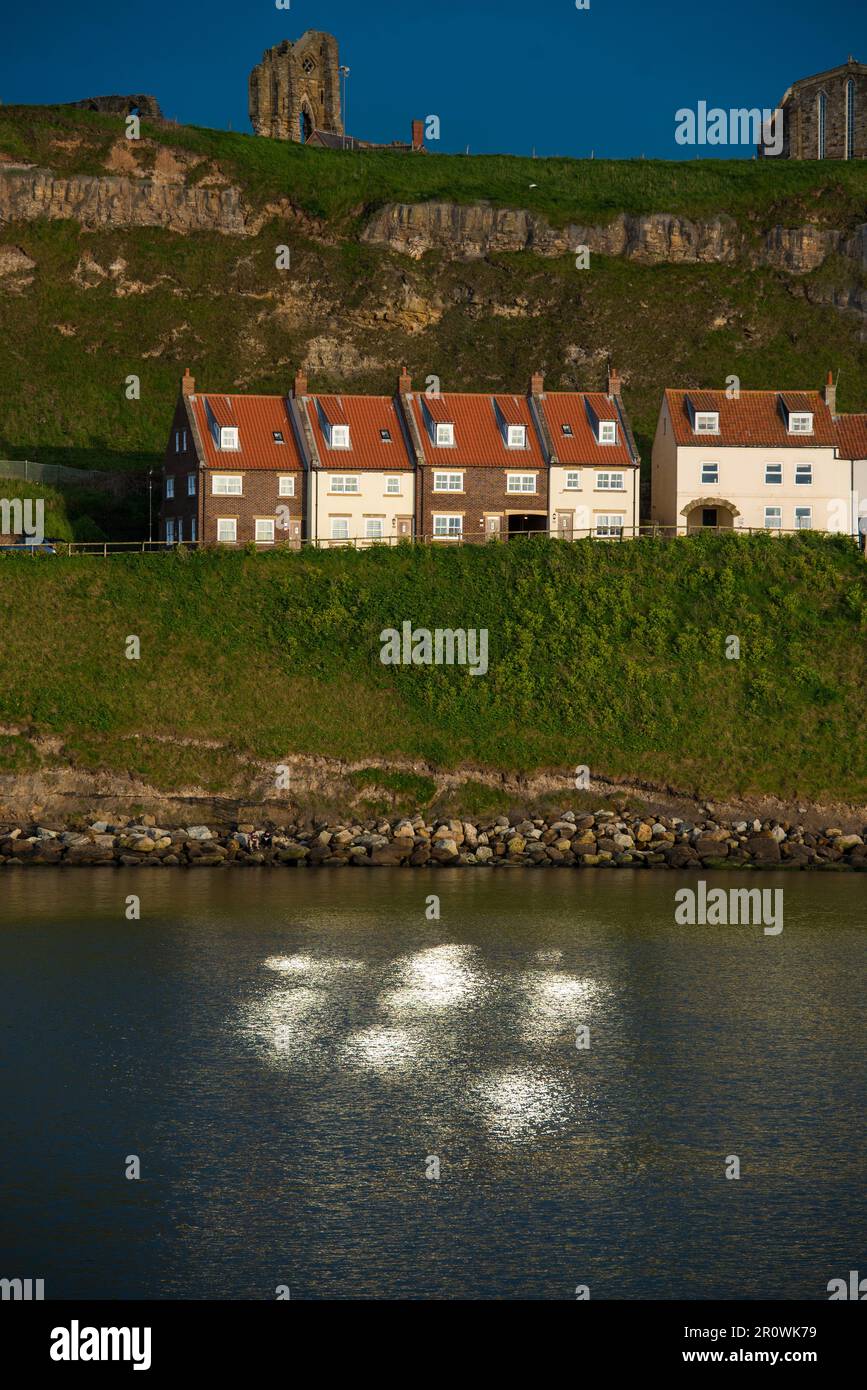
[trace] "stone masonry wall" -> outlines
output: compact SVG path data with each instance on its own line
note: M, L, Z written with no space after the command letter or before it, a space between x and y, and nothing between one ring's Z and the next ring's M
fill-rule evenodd
M795 84L789 102L785 105L784 157L799 159L815 159L819 157L818 131L819 125L819 95L824 92L826 97L825 116L825 159L846 159L847 105L847 85L851 79L855 84L854 139L853 158L867 158L867 74L862 65L852 64L831 73L809 78Z
M307 31L298 41L285 40L264 53L262 61L252 71L249 81L249 116L256 135L300 143L315 129L343 134L341 109L338 43L334 36L318 31ZM302 137L302 114L309 128Z

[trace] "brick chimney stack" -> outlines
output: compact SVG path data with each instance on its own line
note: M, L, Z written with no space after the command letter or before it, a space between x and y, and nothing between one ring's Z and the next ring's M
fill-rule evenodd
M300 368L296 372L293 393L295 398L305 397L308 393L308 381L306 372Z
M530 388L532 396L540 396L544 394L544 373L537 371L531 375L531 384Z
M398 389L400 395L406 395L412 391L412 380L407 370L406 366L404 366L399 377Z
M181 381L181 392L183 396L190 396L195 394L195 381L190 372L188 366L185 370L184 375Z
M424 146L424 124L423 120L412 120L412 147L413 151L423 150Z
M610 398L620 398L622 383L620 375L617 369L609 366L608 377L608 394Z
M836 414L836 385L834 382L833 373L829 370L826 383L823 394L825 402L832 416Z

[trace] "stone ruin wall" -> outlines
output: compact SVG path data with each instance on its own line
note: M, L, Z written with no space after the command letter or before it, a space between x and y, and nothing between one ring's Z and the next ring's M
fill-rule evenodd
M286 40L265 52L262 60L252 71L249 81L249 115L255 133L261 136L302 143L302 113L309 122L310 132L314 129L343 134L340 92L339 56L337 40L331 35L318 31L308 31L296 42Z

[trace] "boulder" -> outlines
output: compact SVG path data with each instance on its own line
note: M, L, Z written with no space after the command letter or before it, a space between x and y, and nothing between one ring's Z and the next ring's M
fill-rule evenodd
M779 842L769 833L759 833L752 836L747 840L745 848L755 861L762 864L779 863L781 858Z

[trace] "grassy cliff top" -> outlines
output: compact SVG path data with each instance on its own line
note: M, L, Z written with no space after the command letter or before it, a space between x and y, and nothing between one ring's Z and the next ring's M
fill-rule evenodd
M212 172L214 164L238 186L253 206L284 196L312 216L341 223L384 203L440 200L464 203L479 201L536 212L555 223L606 223L620 213L666 212L699 219L727 213L749 228L808 223L848 228L863 220L867 189L866 162L686 159L682 161L537 159L507 155L409 155L377 151L348 152L314 149L239 133L142 121L142 154L149 144L152 159L160 146L197 159L189 177L194 181ZM124 119L60 106L0 107L0 153L62 173L104 174L112 145L125 134Z

